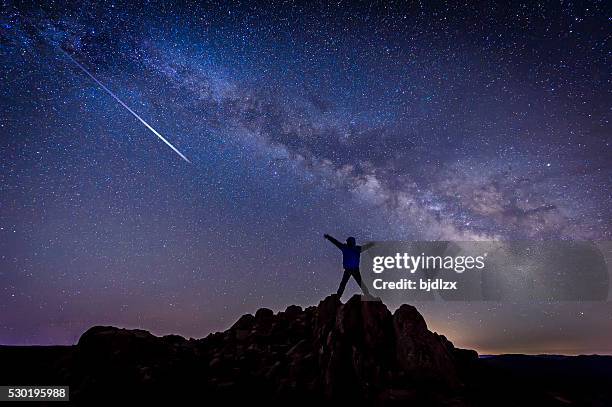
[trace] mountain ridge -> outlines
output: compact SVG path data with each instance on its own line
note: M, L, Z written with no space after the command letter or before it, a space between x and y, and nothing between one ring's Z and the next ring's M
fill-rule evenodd
M0 358L6 362L0 380L4 384L70 385L70 399L78 404L104 403L120 401L147 402L186 400L203 400L215 402L265 402L273 404L334 404L350 402L362 405L425 405L430 406L515 405L562 405L569 400L578 405L593 405L592 400L611 400L608 383L612 384L612 358L596 357L545 360L523 355L505 356L480 359L475 351L457 348L444 336L429 330L425 320L414 306L405 304L391 313L381 301L365 301L357 294L343 304L335 294L320 301L318 305L305 308L294 305L276 313L266 307L242 316L228 329L197 339L173 335L156 336L143 329L127 329L110 326L95 326L84 332L76 345L64 347L0 347ZM535 385L540 379L547 385L544 389ZM580 376L590 378L583 383Z

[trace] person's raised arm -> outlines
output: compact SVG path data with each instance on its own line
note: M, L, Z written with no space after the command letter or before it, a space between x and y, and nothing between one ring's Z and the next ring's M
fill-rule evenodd
M362 252L367 250L374 246L376 244L373 242L369 242L361 246L361 250Z
M340 249L342 249L342 243L341 243L336 239L330 235L328 234L324 234L324 237Z

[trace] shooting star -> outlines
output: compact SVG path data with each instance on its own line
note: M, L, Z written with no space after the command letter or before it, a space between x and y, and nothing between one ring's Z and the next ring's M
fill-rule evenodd
M122 106L126 109L135 117L146 127L152 132L175 152L184 160L189 163L191 163L189 159L184 155L174 146L165 138L143 119L120 99L109 89L102 83L81 64L76 60L67 52L62 48L60 46L60 50L76 65L87 75L101 87L105 91L112 97Z

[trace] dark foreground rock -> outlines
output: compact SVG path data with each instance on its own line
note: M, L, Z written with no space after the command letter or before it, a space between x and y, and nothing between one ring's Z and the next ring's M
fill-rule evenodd
M429 405L452 406L485 405L560 405L593 401L593 392L585 396L578 390L573 393L551 391L554 381L544 390L533 388L519 377L521 368L507 361L494 364L493 359L479 360L475 351L455 348L445 337L429 331L423 318L413 306L403 305L392 314L382 302L364 301L356 295L343 305L336 296L329 296L316 307L291 306L276 314L266 308L243 316L229 329L197 340L173 335L157 337L146 331L95 326L82 335L77 345L70 347L0 347L0 358L3 362L0 384L53 384L70 385L72 400L84 404L130 401L135 402L194 400L202 404L246 402L250 404L322 404L353 403L359 405ZM605 380L605 374L599 374L598 378ZM522 394L517 387L526 389ZM601 400L608 401L603 393Z

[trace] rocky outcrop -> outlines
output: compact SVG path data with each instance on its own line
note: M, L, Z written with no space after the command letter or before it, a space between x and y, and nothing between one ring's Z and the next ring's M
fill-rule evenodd
M70 386L70 400L77 405L290 405L322 405L481 406L612 406L612 356L502 355L479 358L474 351L456 348L444 337L428 330L425 320L413 306L403 305L392 314L381 302L364 302L357 296L343 304L333 295L313 307L290 306L285 311L276 313L266 309L242 316L230 329L196 340L173 335L158 337L146 331L123 329L107 326L93 327L82 335L76 346L0 346L0 382L9 385L36 384Z
M149 398L160 399L172 394L172 389L179 390L182 396L193 393L211 400L243 400L311 402L338 400L389 404L397 402L426 400L430 404L445 404L449 399L460 405L463 368L477 358L476 352L457 349L445 337L429 331L423 318L413 306L403 305L392 314L381 301L363 301L357 294L344 304L333 294L320 302L318 306L304 309L294 305L279 313L263 308L253 314L242 315L228 331L211 334L205 338L188 340L176 335L157 337L144 330L131 330L100 326L91 328L80 337L69 368L64 370L65 379L72 383L73 399L86 399L95 393L101 398L100 388L109 388L127 398L145 395Z

